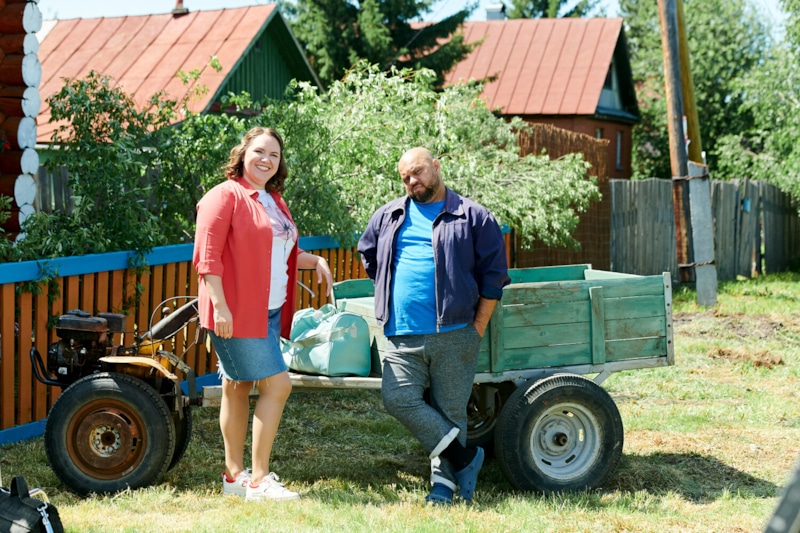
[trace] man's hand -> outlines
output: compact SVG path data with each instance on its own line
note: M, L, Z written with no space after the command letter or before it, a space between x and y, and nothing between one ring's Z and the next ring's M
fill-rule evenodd
M499 300L488 299L480 296L478 303L474 319L473 320L473 325L482 339L483 337L494 310Z
M485 331L488 325L488 323L483 323L477 321L477 320L473 322L473 325L480 336L482 339L485 334Z

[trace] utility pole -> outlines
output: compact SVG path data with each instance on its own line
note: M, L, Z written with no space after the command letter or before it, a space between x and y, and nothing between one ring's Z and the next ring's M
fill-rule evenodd
M699 120L694 93L694 88L689 51L683 12L683 0L677 0L676 4L679 50L679 61L683 100L684 114L686 118L687 130L683 132L689 141L688 152L688 160L703 164L702 149L702 144L699 129Z
M717 277L714 262L713 222L711 213L710 190L707 168L699 163L690 163L688 156L690 148L694 142L687 143L690 120L687 116L687 101L695 134L696 146L692 153L698 153L701 148L697 115L694 101L688 50L683 23L681 0L658 0L668 115L668 127L676 235L676 242L679 270L679 282L696 282L698 304L706 306L716 305Z
M679 55L676 0L657 0L661 29L662 52L664 64L671 171L673 179L688 176L688 159L684 146L684 133L682 125L683 107ZM688 264L691 260L689 241L690 235L690 222L685 215L689 212L688 197L686 183L679 179L673 182L673 193L678 264ZM679 281L691 281L689 273L681 269Z

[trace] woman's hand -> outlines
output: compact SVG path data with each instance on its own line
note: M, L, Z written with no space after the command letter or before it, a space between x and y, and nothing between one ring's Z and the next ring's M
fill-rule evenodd
M326 285L326 295L330 296L332 285L332 276L330 268L327 261L322 257L303 251L297 256L297 264L299 269L309 270L314 269L317 275L317 283L321 286L324 279Z
M221 306L214 306L214 333L221 338L228 339L233 336L233 318L230 310L226 305Z
M317 275L317 281L321 286L324 278L326 285L326 296L330 296L332 285L332 276L330 268L326 260L322 257L318 257L318 260L315 266L315 271Z
M202 282L204 283L213 306L214 334L221 338L228 339L233 336L233 319L232 314L227 304L224 293L221 276L208 274L202 277Z

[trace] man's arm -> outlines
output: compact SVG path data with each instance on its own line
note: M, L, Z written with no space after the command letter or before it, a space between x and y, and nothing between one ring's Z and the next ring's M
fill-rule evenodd
M476 270L476 281L478 282L480 294L473 324L479 334L483 337L492 315L502 295L503 287L509 283L508 270L505 248L505 241L501 229L491 213L484 211L485 215L473 229L477 236L475 240Z
M489 323L490 319L497 304L498 300L491 299L480 297L478 303L473 324L480 336L483 337L486 329Z
M505 240L499 225L489 211L484 211L485 215L478 224L472 226L475 237L474 243L475 261L475 278L478 285L480 296L487 299L500 300L502 296L503 287L510 283L505 246Z
M380 219L379 212L376 212L369 222L366 229L358 241L357 249L361 255L362 263L369 278L374 282L376 277L377 267L378 226Z

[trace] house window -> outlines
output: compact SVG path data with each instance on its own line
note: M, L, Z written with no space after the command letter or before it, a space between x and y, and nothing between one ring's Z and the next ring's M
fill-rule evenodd
M606 78L605 79L603 88L606 89L612 90L614 89L613 82L613 71L614 65L613 60L611 64L609 67Z
M624 168L622 164L622 153L623 131L617 131L616 140L616 170L623 170Z
M596 138L598 139L602 139L603 137L603 128L596 128Z

